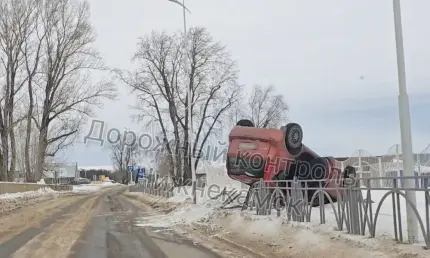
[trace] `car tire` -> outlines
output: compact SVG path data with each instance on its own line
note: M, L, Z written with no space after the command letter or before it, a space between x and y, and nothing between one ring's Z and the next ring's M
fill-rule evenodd
M239 120L236 124L236 126L249 127L255 127L254 123L250 120L246 119L241 119L243 120Z
M285 126L285 145L288 151L294 156L298 155L301 153L303 145L302 142L303 137L303 133L302 129L300 125L296 123L290 123Z

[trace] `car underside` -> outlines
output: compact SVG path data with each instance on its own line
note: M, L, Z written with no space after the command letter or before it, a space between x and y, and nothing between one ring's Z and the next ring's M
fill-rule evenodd
M335 159L330 157L321 157L302 143L303 132L299 124L293 123L288 124L279 129L261 128L256 128L250 120L240 120L237 124L231 131L229 135L229 146L226 165L228 176L233 179L251 186L262 180L281 188L284 192L287 191L289 182L295 179L301 182L305 182L310 196L319 188L324 187L334 202L340 192L336 190L341 182L344 187L344 178L355 177L355 169L349 166L343 171L341 171Z

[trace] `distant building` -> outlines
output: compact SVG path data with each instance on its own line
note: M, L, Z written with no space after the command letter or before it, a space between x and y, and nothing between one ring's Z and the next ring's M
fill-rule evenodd
M70 184L74 181L80 180L79 179L79 172L78 168L77 163L54 163L50 168L49 170L44 172L44 176L43 178L46 184Z

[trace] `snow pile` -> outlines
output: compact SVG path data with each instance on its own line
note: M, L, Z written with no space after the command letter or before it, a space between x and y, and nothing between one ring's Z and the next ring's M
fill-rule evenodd
M27 199L39 197L45 195L56 193L57 192L48 187L44 187L46 188L41 188L35 191L30 191L14 193L8 193L2 194L0 195L0 199Z
M90 184L74 185L73 188L73 192L80 193L87 193L96 192L101 190L105 188L115 187L117 186L121 186L121 184L117 183L108 182L104 182L100 184Z
M46 184L43 178L41 179L39 179L41 180L36 183L39 184L45 185Z
M207 200L197 204L193 204L188 202L180 206L168 214L164 215L147 216L139 218L135 220L137 226L146 227L144 226L161 227L169 227L174 225L183 224L189 224L195 222L201 222L208 221L215 217L219 216L220 211L217 209L224 203L220 200L216 199L217 200Z
M393 238L395 235L394 228L392 195L390 194L383 200L377 219L375 236L381 238ZM338 226L334 215L334 211L330 204L325 205L326 225L320 225L320 218L319 214L320 208L316 207L312 209L310 226L315 228L320 228L320 230L324 232L331 231ZM425 192L416 192L416 207L425 226L426 220ZM375 217L377 208L383 197L390 191L386 190L372 190L371 193L373 219ZM403 236L407 236L407 223L406 210L407 206L404 197L400 196L400 207L402 226L402 230ZM363 190L362 192L364 200L366 198L367 190ZM421 230L419 228L420 242L423 241ZM337 204L335 204L336 211L338 209Z
M111 182L113 181L106 181L102 182L101 186L103 187L107 187L118 186L122 184Z
M173 197L171 197L167 200L170 202L177 202L181 203L189 199L193 200L192 199L192 187L190 186L185 186L181 187L177 187L173 189Z
M394 234L392 200L391 195L384 199L377 221L376 230L376 238L369 238L368 228L365 236L348 234L344 231L337 231L337 224L332 206L328 204L324 206L325 212L325 224L320 224L320 207L312 208L310 223L288 221L286 211L282 212L280 217L276 217L276 210L267 216L257 216L255 211L235 209L219 209L227 198L227 195L216 199L208 198L208 190L204 188L197 191L197 204L192 204L191 187L184 187L180 189L175 189L175 196L163 201L168 202L185 202L168 214L137 218L135 222L137 226L170 227L177 225L203 225L210 228L219 228L223 231L234 232L249 236L258 236L276 239L290 232L303 236L303 241L317 243L321 237L344 242L356 247L365 247L376 251L380 249L382 245L394 245L392 241ZM380 201L389 190L373 190L371 194L373 218ZM425 214L426 209L424 192L417 192L417 208L424 223L426 219ZM400 197L403 237L407 236L406 209L406 203L403 197ZM406 245L402 250L409 248L414 252L415 246ZM420 231L420 245L424 241ZM367 191L363 189L363 197L366 198ZM230 205L239 204L237 200ZM335 204L335 210L339 206ZM384 242L387 238L390 242Z
M36 203L44 200L53 199L66 192L59 192L55 191L48 187L45 188L42 188L35 191L31 191L15 193L8 193L0 195L0 214L12 211L21 207L25 205Z
M239 182L228 177L226 168L224 163L209 163L202 165L202 172L206 173L207 183L208 186L212 186L214 187L216 186L222 188L226 187L229 189L233 188L240 189L242 188L242 184Z
M73 188L73 192L82 193L86 193L99 191L102 187L101 188L101 184L85 184L81 185L74 185Z

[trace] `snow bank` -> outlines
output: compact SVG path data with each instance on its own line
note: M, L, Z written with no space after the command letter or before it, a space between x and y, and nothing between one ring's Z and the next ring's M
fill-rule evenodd
M240 189L242 188L242 184L239 182L228 177L226 168L224 163L207 163L203 165L202 166L202 172L206 173L207 183L208 186L215 185L222 188L226 187L229 189L233 188Z
M45 185L46 184L43 178L41 180L36 183L39 184Z
M122 184L116 183L108 182L104 182L100 184L90 184L74 185L73 188L73 192L82 193L86 193L99 191L105 188L120 186Z
M202 173L206 173L206 187L202 188L197 188L197 202L201 204L214 197L222 192L224 188L228 191L236 190L246 194L248 187L243 185L239 182L228 177L226 169L224 164L216 163L203 163L199 168L197 172ZM193 200L192 199L192 186L181 186L183 187L178 187L173 190L174 196L168 199L169 202L183 202L189 199Z
M392 240L394 236L392 197L390 195L384 200L379 213L376 226L376 238L369 238L369 233L367 228L365 236L348 234L344 231L337 231L337 225L332 206L328 204L324 206L326 223L320 225L320 207L316 207L312 208L311 219L310 223L287 221L287 215L284 211L279 218L276 214L274 210L271 215L265 216L257 216L255 211L235 209L219 209L226 198L211 199L205 194L201 194L208 191L204 189L198 189L197 194L197 205L184 200L191 200L191 187L184 187L176 191L174 197L167 199L167 202L185 202L167 215L159 215L147 217L136 218L134 223L138 226L169 227L176 225L202 224L213 228L221 225L226 230L230 230L247 234L254 234L274 237L278 234L284 234L286 227L296 230L293 232L301 233L307 242L309 237L313 236L316 243L318 236L327 236L331 239L341 240L350 243L355 246L365 246L377 251L384 243L395 244ZM371 193L373 218L381 200L388 190L373 190ZM423 221L425 226L426 221L425 212L425 200L424 192L417 192L417 208ZM406 204L404 198L400 197L403 237L407 239ZM423 238L421 232L419 234L419 244L423 245ZM415 248L416 246L407 245L403 248ZM366 198L367 191L363 190L363 197ZM338 208L337 203L334 208ZM384 242L387 238L389 242Z
M14 199L24 199L35 198L54 193L56 193L57 192L48 187L45 188L42 188L35 191L30 191L14 193L10 193L2 194L0 195L0 199L9 199L7 200Z
M193 204L188 202L180 206L170 213L166 215L147 216L135 219L136 225L144 227L146 226L161 227L168 227L179 224L189 224L198 221L206 221L216 216L217 210L216 208L220 207L223 201L217 200L207 200L197 204Z
M394 231L393 208L392 196L390 194L383 200L376 223L376 229L375 236L382 238L394 238L395 234ZM332 207L329 205L325 205L326 225L320 226L320 218L319 214L320 208L316 207L312 208L311 221L310 223L312 227L319 227L323 231L332 230L337 227L336 221ZM425 228L426 222L426 213L425 196L424 192L416 192L417 205L416 206ZM389 192L388 190L372 190L371 193L373 219L375 217L377 208L385 194ZM402 227L402 231L404 238L407 238L407 232L406 203L404 197L400 196L400 207ZM419 228L419 239L421 243L423 240L421 230ZM362 190L363 198L366 198L367 190ZM335 207L337 210L337 206L335 203Z
M73 188L73 192L80 192L78 193L87 192L92 192L99 191L101 189L101 185L91 184L87 184L83 185L74 185Z

